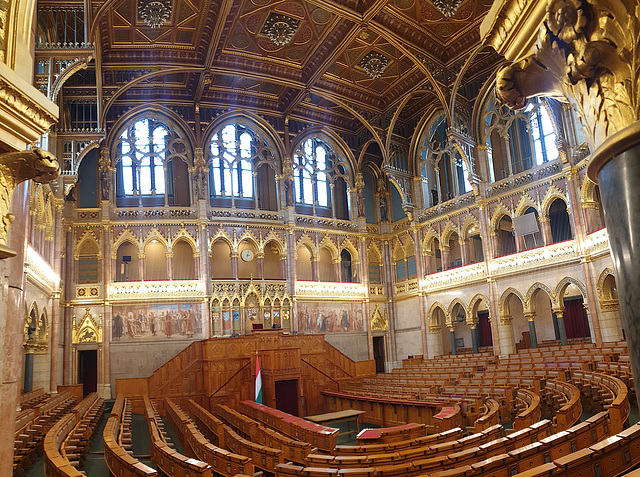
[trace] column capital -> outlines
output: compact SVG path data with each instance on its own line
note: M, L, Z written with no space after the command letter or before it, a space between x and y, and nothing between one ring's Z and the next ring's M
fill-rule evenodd
M16 256L15 252L7 247L8 228L14 219L14 215L10 213L12 194L17 185L32 178L37 183L46 183L50 182L58 177L60 168L57 159L49 152L37 149L0 154L0 202L0 259Z
M640 90L637 86L638 71L636 66L640 60L640 45L636 42L640 32L640 13L634 0L612 0L605 2L589 2L585 0L554 0L539 6L523 6L519 0L508 0L481 25L485 39L498 53L513 61L523 57L532 50L532 37L538 32L533 53L499 72L496 84L496 95L512 109L523 109L529 96L565 97L582 118L589 140L596 148L587 170L588 176L596 182L599 170L611 159L640 143ZM523 13L526 8L534 9L528 17ZM527 19L526 25L522 19L524 15Z

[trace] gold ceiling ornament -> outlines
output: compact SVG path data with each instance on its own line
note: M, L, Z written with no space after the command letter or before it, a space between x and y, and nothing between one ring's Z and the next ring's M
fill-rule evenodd
M463 0L432 0L433 5L439 10L446 19L454 15L457 11Z
M138 0L138 12L139 18L143 20L150 28L158 28L170 18L172 10L172 5L171 0Z
M282 14L271 12L266 20L261 32L269 37L274 44L281 47L289 43L297 31L299 24L299 20L287 16Z
M376 79L380 77L388 65L388 58L382 54L376 51L372 50L363 57L359 64L364 70L372 79Z

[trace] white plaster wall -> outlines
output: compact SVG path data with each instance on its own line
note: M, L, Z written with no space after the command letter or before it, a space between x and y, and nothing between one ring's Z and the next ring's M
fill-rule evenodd
M396 341L397 361L401 367L402 359L406 359L410 355L419 355L423 354L422 347L422 340L420 327L417 328L400 330L396 330Z
M192 340L175 340L142 341L130 342L125 343L111 342L110 347L110 356L111 386L115 391L115 380L118 378L133 378L148 377L157 368L165 363L194 341Z
M324 335L325 341L333 346L354 361L363 361L369 359L367 332L343 332L341 333L328 333Z
M395 311L396 317L395 326L396 332L399 330L420 328L420 304L419 297L416 296L406 300L397 301L395 304Z
M48 393L50 389L50 367L49 352L41 354L34 354L33 379L33 385L32 389L36 389L43 388Z

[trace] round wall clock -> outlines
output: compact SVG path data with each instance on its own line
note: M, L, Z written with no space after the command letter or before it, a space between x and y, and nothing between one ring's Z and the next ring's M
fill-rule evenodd
M246 249L241 252L241 257L243 261L248 262L252 260L254 256L254 255L253 251L249 249Z

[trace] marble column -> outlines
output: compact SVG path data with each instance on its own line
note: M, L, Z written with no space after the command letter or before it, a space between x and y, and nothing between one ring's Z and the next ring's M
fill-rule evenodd
M33 389L34 355L32 350L28 350L24 356L24 368L23 380L22 393L27 393L32 391Z
M513 333L513 328L512 317L507 315L508 316L500 316L498 329L500 341L500 357L506 357L510 354L514 354L516 352L515 341Z
M257 279L261 280L264 279L264 253L260 253L256 255L257 278Z
M617 300L611 300L604 302L600 302L600 311L599 315L602 338L603 342L613 342L623 340L623 331L622 333L619 305Z
M319 261L317 257L313 257L311 261L312 277L312 281L319 281Z
M450 334L451 354L456 356L457 352L456 341L455 331L455 327L449 327Z
M236 253L232 253L231 258L231 271L232 277L234 280L238 280L238 254Z
M640 188L637 184L640 180L640 131L640 123L636 122L633 128L636 133L628 140L635 142L633 146L616 155L602 166L598 174L598 179L615 272L619 300L620 316L625 332L635 382L636 394L640 396L640 283L638 279L638 265L640 261L640 222L637 217L640 206Z
M52 301L52 311L50 329L50 368L49 391L52 394L57 393L58 378L59 346L59 319L61 311L60 308L60 291L55 291Z
M429 360L435 357L443 354L443 346L441 332L441 327L433 327L428 329L427 336L427 356Z
M478 338L478 334L476 325L475 323L470 326L471 335L472 349L473 354L475 354L479 353Z
M528 321L528 328L529 328L531 348L537 348L538 346L537 340L537 336L535 324L535 313L525 313L524 316Z
M568 344L567 339L564 320L563 313L563 309L554 309L553 312L556 316L560 341L563 346Z
M450 247L441 245L441 254L442 270L444 271L449 269L450 267Z

